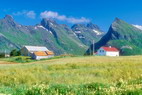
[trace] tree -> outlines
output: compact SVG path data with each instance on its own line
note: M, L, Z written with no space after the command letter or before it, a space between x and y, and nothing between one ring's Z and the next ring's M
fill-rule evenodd
M10 56L20 56L21 54L20 50L15 49L10 52Z
M5 53L0 53L0 58L4 58L5 57Z

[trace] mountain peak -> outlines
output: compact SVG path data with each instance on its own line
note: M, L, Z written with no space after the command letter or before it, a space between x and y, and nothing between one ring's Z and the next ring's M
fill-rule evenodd
M75 24L70 28L74 29L72 28L82 28L80 27L84 28L87 26L84 24Z
M13 17L10 15L6 15L4 18L4 19L12 21L10 20L13 20Z
M3 20L5 24L12 26L16 26L15 27L19 24L17 23L16 23L11 15L6 15Z
M45 22L56 23L56 21L52 19L44 18L41 20Z
M55 21L51 19L43 18L41 22L41 25L45 27L48 26L50 26L57 25L56 21Z
M93 29L99 29L99 27L91 22L87 24L87 27Z
M119 21L120 20L117 16L115 19L115 21Z
M124 22L124 21L120 19L119 19L117 16L112 24Z

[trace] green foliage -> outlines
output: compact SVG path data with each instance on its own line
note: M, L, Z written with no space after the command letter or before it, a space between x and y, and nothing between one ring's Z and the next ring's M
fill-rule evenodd
M55 94L62 95L141 95L142 93L142 87L138 85L133 84L133 86L137 86L137 88L133 87L130 86L132 85L128 85L126 84L122 87L117 87L113 85L110 85L98 83L89 83L91 84L77 85L65 85L59 84L53 85L43 84L35 85L26 90L25 93L27 95L44 95L48 94L51 95Z
M142 54L142 49L140 47L136 46L132 43L125 40L112 40L107 43L111 46L117 47L120 51L120 54L124 56L128 56L131 55L132 56L133 55Z
M1 59L1 60L14 63L27 63L33 62L37 61L30 58L32 57L20 56L16 56L14 57L5 58Z
M0 53L0 58L4 58L5 57L5 53Z
M10 52L10 56L20 56L21 54L20 50L15 49Z
M16 57L14 61L13 59L13 62L22 63L24 63L31 62L30 58L18 57L17 58Z
M21 63L25 63L34 62L36 60L32 60L30 57L19 56L17 57L8 58L10 59L8 61L12 62Z

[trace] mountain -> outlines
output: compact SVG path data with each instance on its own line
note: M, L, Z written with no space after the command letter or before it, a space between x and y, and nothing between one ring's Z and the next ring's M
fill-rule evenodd
M9 52L13 49L20 49L22 46L27 45L45 46L50 50L54 51L56 55L63 54L67 54L65 53L71 54L75 54L80 55L84 53L87 48L87 46L85 45L77 38L75 33L66 25L59 24L52 20L48 19L43 19L40 24L34 25L36 26L26 26L19 24L18 23L14 21L13 17L9 15L7 15L2 19L0 19L0 52L4 52L5 50L8 52Z
M95 50L99 49L102 46L112 46L117 47L120 51L121 55L137 55L142 54L142 30L133 25L129 24L124 21L119 19L120 18L116 18L115 20L110 27L108 32L96 43L95 44ZM88 54L93 48L93 45L91 45L89 49L87 51Z
M77 36L83 44L88 45L86 46L90 46L91 45L93 40L97 41L101 39L101 38L104 34L106 32L104 32L96 25L92 23L90 23L86 25L84 24L76 24L72 26L72 29Z

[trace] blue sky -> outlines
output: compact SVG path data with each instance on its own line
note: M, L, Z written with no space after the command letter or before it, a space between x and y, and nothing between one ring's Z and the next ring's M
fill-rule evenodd
M38 23L40 23L40 21L42 17L53 18L57 20L61 23L66 23L70 24L79 23L86 23L90 21L98 25L105 31L107 31L110 25L113 21L115 17L117 17L126 21L129 23L134 24L142 25L142 1L140 0L2 0L0 4L0 18L2 18L7 14L8 14L12 15L17 22L21 24L28 25L34 25Z

